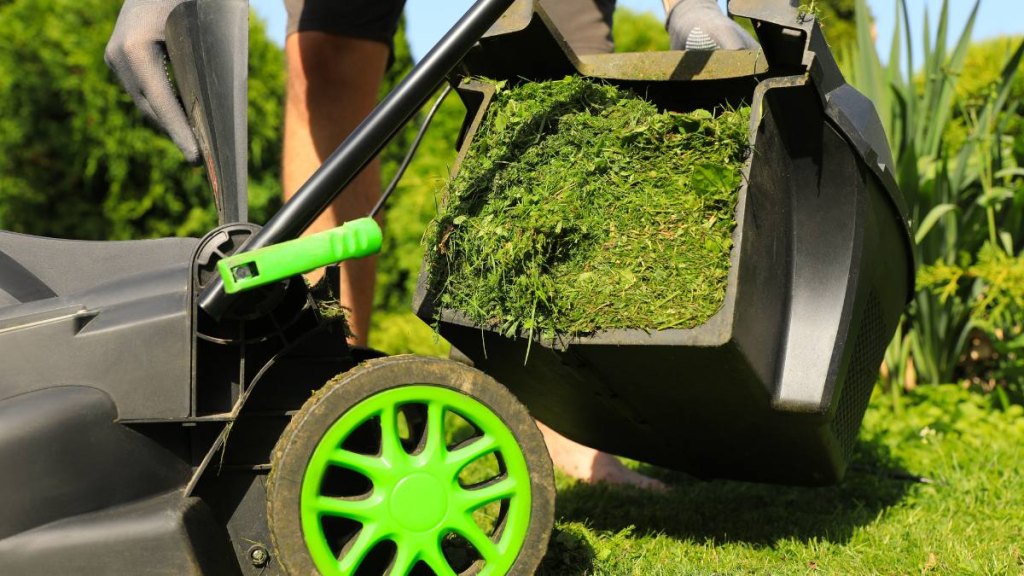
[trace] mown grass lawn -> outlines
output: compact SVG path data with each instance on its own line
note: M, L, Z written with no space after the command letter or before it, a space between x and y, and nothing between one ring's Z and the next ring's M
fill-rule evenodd
M616 575L907 574L1024 574L1024 409L1017 405L1005 410L991 408L989 399L953 386L930 386L897 398L877 393L866 416L853 467L842 484L824 488L797 488L718 481L699 481L680 474L654 469L645 470L671 483L669 494L652 494L629 489L582 485L563 477L558 478L557 524L540 574L553 575L594 574Z

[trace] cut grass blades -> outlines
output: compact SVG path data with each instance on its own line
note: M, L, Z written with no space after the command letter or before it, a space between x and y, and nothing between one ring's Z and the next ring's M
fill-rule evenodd
M716 314L724 299L738 190L747 149L748 109L728 110L717 115L701 110L684 114L664 112L625 90L575 77L500 90L455 179L447 183L444 208L428 232L430 279L441 309L460 310L476 322L511 336L571 336L616 328L662 329L695 327Z

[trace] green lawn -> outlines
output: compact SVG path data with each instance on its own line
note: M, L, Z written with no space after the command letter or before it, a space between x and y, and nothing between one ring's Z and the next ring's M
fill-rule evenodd
M557 522L541 574L675 575L798 574L1024 574L1024 412L1019 405L1005 411L990 408L988 398L951 386L925 387L901 398L897 407L889 395L877 394L868 412L853 467L841 485L824 488L795 488L719 481L705 482L662 470L645 470L671 483L667 495L643 493L636 490L583 485L559 476Z

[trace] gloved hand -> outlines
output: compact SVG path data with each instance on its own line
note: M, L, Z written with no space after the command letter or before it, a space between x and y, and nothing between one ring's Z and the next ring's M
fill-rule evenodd
M166 68L165 27L168 16L172 10L184 0L125 0L112 35L106 47L105 58L108 65L116 74L143 114L165 130L184 155L189 163L196 164L201 160L198 143L170 82Z
M678 50L727 50L758 49L759 45L754 38L736 23L723 14L716 0L680 0L668 14L666 27L670 35L671 48Z

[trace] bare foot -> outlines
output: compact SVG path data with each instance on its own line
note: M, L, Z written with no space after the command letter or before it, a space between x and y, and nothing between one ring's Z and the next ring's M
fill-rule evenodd
M645 489L659 491L667 490L667 486L659 480L646 476L628 468L614 456L577 443L559 434L539 421L536 421L542 433L555 467L569 476L591 484L602 482L613 485L625 485Z

